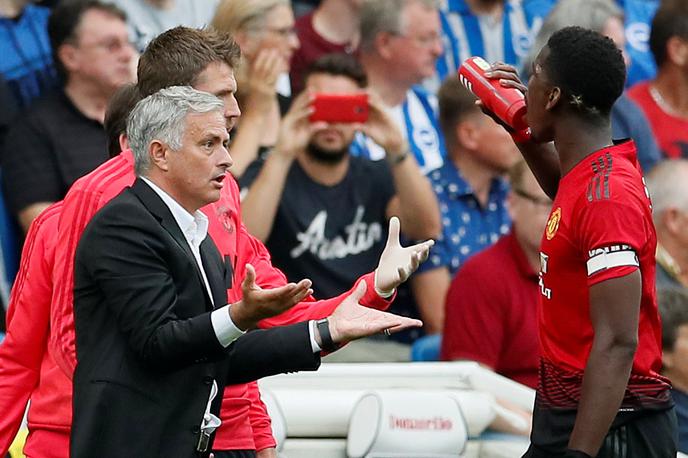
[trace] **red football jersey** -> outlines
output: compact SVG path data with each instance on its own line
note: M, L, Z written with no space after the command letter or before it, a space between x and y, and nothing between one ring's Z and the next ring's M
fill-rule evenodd
M642 276L642 294L639 319L638 345L622 408L634 409L654 406L668 402L669 381L658 374L661 368L661 328L655 294L655 252L657 240L651 213L651 203L637 162L635 144L631 141L605 148L588 156L562 178L542 240L540 281L541 303L539 315L542 356L538 400L546 407L575 408L580 398L583 373L593 341L593 329L589 313L589 287L602 281L624 276L639 268Z

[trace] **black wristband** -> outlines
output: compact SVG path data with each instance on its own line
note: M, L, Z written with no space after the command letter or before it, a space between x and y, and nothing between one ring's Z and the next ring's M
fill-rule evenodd
M564 458L593 458L592 456L587 454L587 453L577 450L567 449L564 455Z
M329 352L333 352L337 350L338 346L333 342L331 334L329 328L329 322L327 318L319 320L316 321L316 326L321 338L321 347L323 351Z

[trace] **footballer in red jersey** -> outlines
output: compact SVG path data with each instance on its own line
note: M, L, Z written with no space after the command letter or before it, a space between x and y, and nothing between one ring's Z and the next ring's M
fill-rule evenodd
M610 111L616 99L622 94L625 80L625 66L621 52L610 39L581 27L567 27L553 34L534 62L527 88L520 82L513 67L497 63L487 76L501 79L504 87L515 87L526 93L531 139L514 138L545 192L555 200L541 242L539 333L541 349L540 374L534 409L531 442L525 458L563 457L640 458L676 456L677 425L668 380L661 376L661 329L655 294L655 261L656 237L650 203L632 141L614 142L611 134Z

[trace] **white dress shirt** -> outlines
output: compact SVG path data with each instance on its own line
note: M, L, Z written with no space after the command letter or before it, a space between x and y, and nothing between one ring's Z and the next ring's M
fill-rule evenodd
M140 178L155 191L170 210L175 220L182 231L200 270L211 301L213 300L209 284L202 263L200 255L200 245L207 235L208 225L207 216L198 210L192 215L168 194L144 176ZM219 342L225 347L246 332L239 329L233 322L229 314L229 308L231 304L215 309L211 314L212 325ZM311 320L308 327L311 346L314 353L322 350L315 338L315 321Z
M199 210L195 211L193 215L184 209L176 200L145 177L141 177L143 181L151 187L167 206L182 232L193 254L200 271L209 296L213 302L211 289L200 257L200 245L207 235L208 225L208 218ZM226 347L237 338L245 333L232 322L229 312L230 303L215 309L211 314L211 322L217 338L221 345Z

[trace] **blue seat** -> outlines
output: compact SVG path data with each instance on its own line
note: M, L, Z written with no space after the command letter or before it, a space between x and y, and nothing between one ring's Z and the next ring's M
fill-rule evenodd
M411 360L415 362L430 361L439 361L442 334L434 334L432 335L427 335L417 339L412 345L411 352Z

